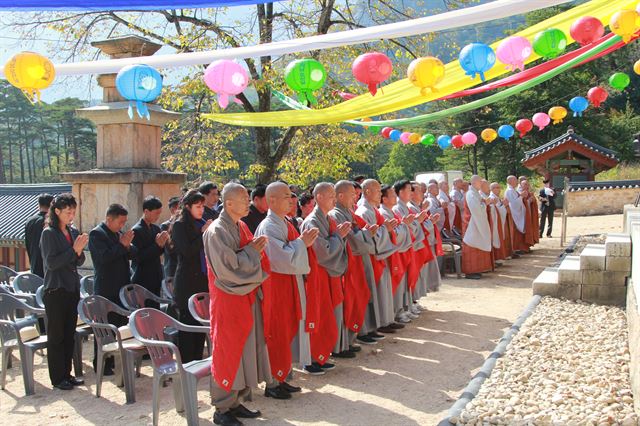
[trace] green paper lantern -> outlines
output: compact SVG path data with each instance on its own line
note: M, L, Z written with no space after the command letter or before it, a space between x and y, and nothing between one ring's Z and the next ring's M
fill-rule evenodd
M424 134L420 140L420 143L424 145L429 146L434 144L436 139L434 135L432 134Z
M285 70L285 81L289 88L297 93L298 100L306 105L310 104L317 105L317 100L312 92L323 87L327 77L326 71L324 67L319 61L312 59L301 59L290 62Z
M380 132L382 128L381 126L369 126L368 129L369 132L375 135L380 133Z
M537 54L546 59L554 58L564 51L567 45L567 39L564 33L560 30L555 28L551 28L538 33L535 37L533 43L533 49Z
M625 73L619 72L614 74L609 78L609 82L610 86L616 89L621 91L625 89L630 83L630 77Z

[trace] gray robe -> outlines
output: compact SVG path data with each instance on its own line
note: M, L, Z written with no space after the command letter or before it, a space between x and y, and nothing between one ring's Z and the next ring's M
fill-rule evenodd
M330 228L329 221L326 215L316 206L303 222L301 226L301 231L308 229L319 228L319 234L313 245L314 250L320 267L324 268L330 277L342 277L346 271L348 262L345 240L336 233L330 233ZM341 303L334 308L334 314L337 326L338 338L334 347L333 352L338 353L349 349L349 341L348 334L344 325L343 312L343 304Z
M405 273L394 294L393 293L394 307L396 315L408 306L408 299L407 272ZM406 253L412 246L412 242L409 227L402 222L395 228L396 236L396 245L400 254ZM378 211L387 219L394 219L395 217L393 210L381 204Z
M427 295L427 290L428 286L427 281L427 271L428 273L427 263L421 267L418 279L415 287L413 293L408 295L408 303L412 303ZM421 224L415 219L411 224L411 230L415 238L413 245L413 249L416 251L422 250L428 242ZM396 205L393 209L396 213L403 217L404 217L410 214L417 214L409 209L408 205L399 199Z
M226 293L241 296L247 295L261 285L268 275L262 268L260 252L247 245L240 249L240 236L238 224L234 223L227 213L223 210L219 218L214 221L203 235L204 249L207 260L216 276L215 286ZM263 328L262 303L262 293L259 289L253 308L254 321L252 329L245 343L239 366L232 387L232 391L240 391L241 395L248 396L250 388L256 387L261 382L271 383L270 366ZM226 405L233 406L238 398L238 394L228 393L214 385L216 389L213 397L216 404L219 408ZM233 327L233 323L228 326Z
M292 343L292 360L301 367L312 363L311 358L309 334L305 331L306 311L306 295L303 275L310 273L310 268L308 259L307 248L302 240L288 241L288 229L286 220L269 211L266 218L261 222L256 231L256 236L266 235L269 240L266 247L266 252L269 259L272 271L283 274L295 275L298 289L302 314L298 332Z
M440 269L438 265L438 261L435 259L427 263L427 277L428 291L433 292L438 291L441 283ZM436 254L436 247L437 241L435 235L434 224L429 218L422 223L429 234L427 240L435 257ZM418 214L421 212L421 208L420 208L412 202L407 205L413 213Z
M368 309L365 319L365 325L372 331L378 328L386 326L394 322L395 316L393 305L393 296L390 269L386 267L376 287L374 277L374 284L377 301L377 309L372 312ZM377 260L385 260L397 250L396 246L392 243L387 229L383 226L380 226L374 238L375 256ZM373 225L377 224L375 209L365 198L356 211L356 214L365 220L368 224Z
M438 213L440 214L440 218L436 223L440 232L444 228L445 222L445 213L441 203L439 199L431 194L429 194L427 198L429 202L429 210L432 215Z

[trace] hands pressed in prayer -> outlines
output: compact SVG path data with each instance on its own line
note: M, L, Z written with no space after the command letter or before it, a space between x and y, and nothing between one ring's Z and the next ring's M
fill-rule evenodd
M390 231L394 229L398 226L398 222L395 218L393 219L388 219L384 221L383 225Z
M212 223L213 221L214 220L210 219L205 222L206 223L202 226L201 231L203 233L204 233Z
M265 235L261 235L263 236L255 237L248 245L253 248L260 253L263 252L267 244L268 240L267 236Z
M346 237L351 230L352 226L351 223L347 222L343 222L337 226L337 231L338 235L342 238Z
M128 249L130 246L135 234L133 230L128 230L130 231L125 232L120 236L119 241L124 247Z
M380 227L376 224L377 225L368 225L364 228L369 231L369 232L372 237L375 236L379 228Z
M402 221L404 224L409 225L415 220L415 214L410 214L406 216L405 216Z
M169 239L169 233L166 231L162 231L156 235L155 240L156 244L161 248L163 248L166 244Z
M84 248L87 244L89 240L89 238L88 234L84 233L79 235L76 239L73 244L73 249L79 257L81 255Z
M437 223L440 218L440 213L436 213L431 216L431 220L435 223L436 221Z
M502 201L504 205L504 206L508 206L509 204L509 202L507 198L504 198Z
M310 247L314 243L317 238L319 234L319 232L318 228L309 228L301 233L299 239L303 241L306 246L306 247Z
M424 210L420 212L420 213L417 217L417 219L420 223L424 222L427 218L429 214L429 212L428 210Z

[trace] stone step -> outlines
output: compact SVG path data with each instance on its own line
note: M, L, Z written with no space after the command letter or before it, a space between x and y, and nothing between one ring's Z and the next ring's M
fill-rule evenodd
M581 293L581 286L573 284L569 285L560 285L558 281L558 268L549 267L544 269L533 282L532 287L534 295L549 296L560 298L565 298L571 300L576 300L580 299Z
M606 256L625 257L631 257L631 239L629 234L622 234L612 233L607 235L605 242Z
M588 285L607 286L618 287L625 286L628 272L614 271L584 270L582 270L582 285Z
M620 256L622 257L614 256L607 256L606 261L606 270L614 272L623 272L629 274L631 270L631 256Z
M558 269L558 280L559 284L564 285L582 285L582 272L580 268L580 256L565 256Z
M604 244L588 244L582 251L580 254L580 268L583 270L589 270L604 271L606 263L606 253Z
M623 286L595 285L582 285L581 299L586 302L607 305L624 306L626 301L626 292L627 288Z

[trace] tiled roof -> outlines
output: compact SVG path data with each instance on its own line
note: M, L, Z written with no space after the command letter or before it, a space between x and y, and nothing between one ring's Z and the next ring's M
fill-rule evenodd
M24 225L28 218L37 213L38 209L38 196L43 193L48 193L54 195L66 192L71 192L71 184L60 183L58 184L38 184L16 185L0 185L0 224L0 246L13 245L19 245L23 244L24 238Z
M576 182L569 182L568 192L587 191L611 189L630 189L635 188L640 190L640 180L621 180L617 181L598 181Z
M525 152L525 156L521 162L524 162L541 155L564 144L571 142L576 143L596 153L613 160L618 160L617 152L603 147L592 142L576 134L571 127L568 132L553 140L532 150Z

